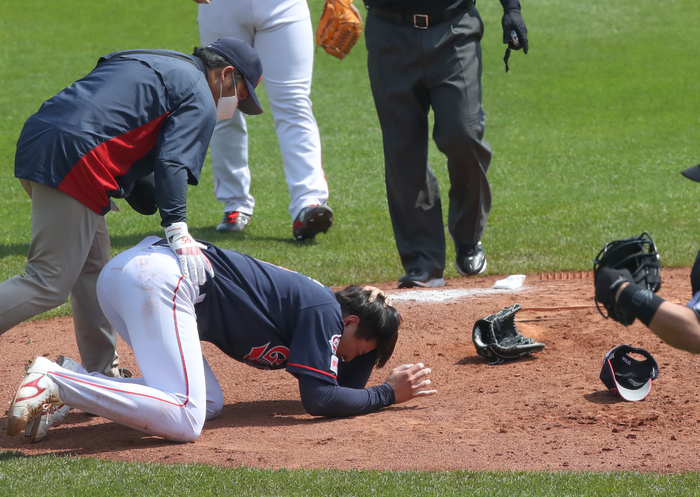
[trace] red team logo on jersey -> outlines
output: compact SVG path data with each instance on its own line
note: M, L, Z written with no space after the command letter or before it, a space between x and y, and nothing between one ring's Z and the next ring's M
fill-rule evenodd
M342 335L333 335L331 339L329 341L333 355L336 355L338 346Z
M268 344L257 347L253 347L249 353L243 358L244 362L249 365L261 369L267 369L278 368L287 362L289 354L289 348L282 346L277 346L269 348L270 343L268 341Z

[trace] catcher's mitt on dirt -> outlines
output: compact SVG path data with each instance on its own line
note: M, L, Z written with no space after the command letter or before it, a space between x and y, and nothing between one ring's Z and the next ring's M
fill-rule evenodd
M316 42L329 54L342 60L350 51L359 39L362 31L362 21L359 11L352 4L353 0L326 0L316 33Z
M519 333L515 325L515 315L522 308L518 303L503 309L497 313L478 320L474 325L472 339L478 354L486 358L489 364L498 364L510 359L515 359L531 353L538 352L546 348L544 343L536 342L531 338L526 338Z
M660 258L651 235L645 232L639 236L606 243L594 260L595 302L599 311L606 319L611 318L627 327L634 322L635 317L616 303L615 295L620 285L626 281L632 282L644 286L652 292L657 292L661 285L660 268ZM600 307L601 303L609 315L604 314Z

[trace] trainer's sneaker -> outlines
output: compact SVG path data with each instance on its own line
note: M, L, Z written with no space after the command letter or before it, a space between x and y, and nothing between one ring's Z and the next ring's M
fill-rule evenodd
M58 387L49 377L47 371L54 369L55 364L46 358L37 356L29 367L28 371L20 385L8 412L9 416L6 427L6 435L13 436L19 434L29 421L39 417L44 410L53 411L63 404L59 396Z
M252 216L238 211L233 211L231 212L225 212L223 220L217 225L216 230L223 233L239 233L243 231L250 222Z
M455 266L458 272L465 276L472 276L480 274L486 270L487 262L484 250L480 241L477 245L464 245L456 247L456 257Z
M319 233L326 233L332 225L334 219L332 209L326 205L309 205L302 209L295 220L293 226L293 234L296 239L301 240L308 240L312 239Z
M25 440L29 443L34 443L44 438L50 428L59 425L71 408L63 403L54 410L43 410L40 416L27 422L25 429ZM87 374L87 371L76 361L61 354L55 362L60 366L71 371L81 373Z
M445 280L441 277L436 278L430 275L427 271L420 269L410 269L407 274L399 279L398 288L412 288L416 286L423 287L428 287L432 288L445 286Z

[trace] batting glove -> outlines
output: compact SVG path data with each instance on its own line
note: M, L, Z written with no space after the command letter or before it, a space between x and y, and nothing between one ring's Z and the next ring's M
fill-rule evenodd
M188 232L188 228L185 222L172 223L173 224L165 229L165 235L170 247L178 258L183 275L196 285L203 285L206 281L207 277L207 273L214 278L214 270L209 260L202 251L206 246L198 242L191 237Z
M503 43L508 45L508 49L517 50L523 49L524 53L528 54L528 47L527 28L520 12L516 10L505 12L502 19L503 35Z

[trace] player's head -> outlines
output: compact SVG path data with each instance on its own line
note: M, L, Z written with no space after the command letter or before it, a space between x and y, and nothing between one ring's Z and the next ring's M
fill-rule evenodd
M371 292L356 286L350 286L335 293L344 318L348 316L356 316L360 319L355 334L356 338L369 341L376 341L376 348L378 352L376 364L380 368L384 366L393 353L398 337L398 332L402 319L400 313L392 305L387 305L384 295L377 295L373 302L369 302Z

